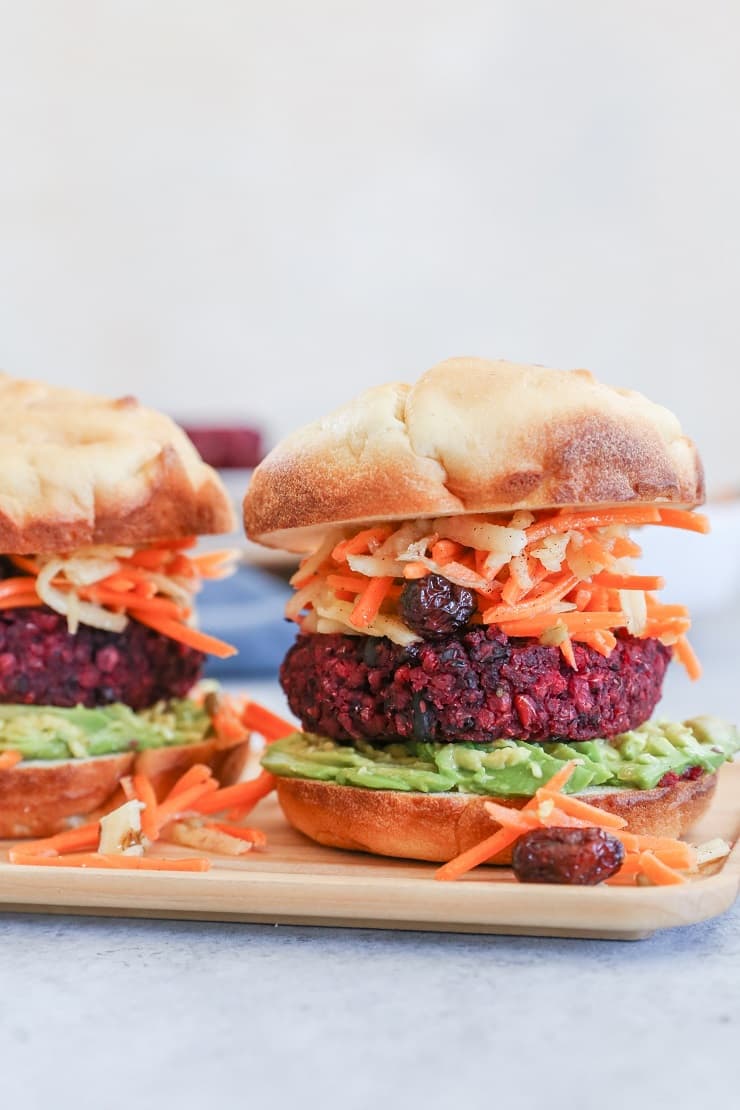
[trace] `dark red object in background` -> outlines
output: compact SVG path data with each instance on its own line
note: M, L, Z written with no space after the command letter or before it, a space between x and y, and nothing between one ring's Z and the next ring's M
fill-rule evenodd
M262 459L262 435L257 429L244 426L200 426L184 425L184 429L206 463L218 469L233 469L254 468Z

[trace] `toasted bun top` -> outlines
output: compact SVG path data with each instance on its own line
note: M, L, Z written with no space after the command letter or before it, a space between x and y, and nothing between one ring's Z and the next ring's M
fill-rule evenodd
M317 530L328 525L462 513L662 501L690 508L704 500L703 471L694 444L683 435L677 418L638 393L602 385L586 370L565 371L471 358L457 358L438 364L413 385L394 383L370 389L331 414L291 434L273 450L255 472L244 503L245 528L252 540L301 552L315 546Z
M228 532L234 527L233 512L225 490L216 472L204 463L183 431L169 417L143 407L131 396L115 400L0 374L0 553L62 552L92 544L139 544L196 534Z

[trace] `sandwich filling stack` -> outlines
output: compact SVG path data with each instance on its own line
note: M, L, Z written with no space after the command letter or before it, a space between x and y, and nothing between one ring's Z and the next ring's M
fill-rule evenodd
M247 747L219 737L219 699L193 694L207 654L230 655L234 649L194 627L194 598L203 580L228 573L228 554L196 555L192 549L199 534L229 532L233 526L233 511L217 474L204 464L188 439L169 418L141 407L133 398L113 400L0 375L0 837L47 836L99 808L115 795L121 776L144 770L162 792L193 762L207 762L222 781L233 781L241 771Z
M632 832L674 837L682 834L709 805L719 768L740 746L737 729L709 715L682 722L654 716L667 666L674 660L696 679L701 667L689 643L690 616L685 606L662 602L663 576L640 566L639 530L655 526L707 531L709 522L694 510L704 499L703 472L696 449L671 413L638 394L601 385L588 373L458 358L435 367L413 386L397 383L372 389L338 411L286 438L257 469L243 505L249 538L302 555L285 615L298 624L298 636L281 669L281 683L302 729L270 746L262 764L277 776L280 804L294 826L325 845L442 862L451 859L491 833L485 799L520 808L568 761L577 761L565 790L626 819Z

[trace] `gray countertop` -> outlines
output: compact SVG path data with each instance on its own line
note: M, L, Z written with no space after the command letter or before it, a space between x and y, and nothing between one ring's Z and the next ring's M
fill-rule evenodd
M95 1106L101 1110L170 1110L334 1106L347 1109L386 1106L558 1107L583 1110L644 1106L701 1107L732 1104L740 1081L740 902L726 916L698 926L665 932L640 942L584 941L18 915L0 914L0 1107L17 1110ZM733 635L738 618L698 622L693 639L706 664L708 677L694 687L673 667L661 709L682 716L705 710L740 717L740 678ZM254 693L279 706L275 685L261 683Z

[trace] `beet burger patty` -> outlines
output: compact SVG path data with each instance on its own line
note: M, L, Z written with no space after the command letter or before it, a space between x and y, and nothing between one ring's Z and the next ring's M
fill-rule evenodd
M69 630L67 618L46 607L0 610L0 704L68 707L82 705L90 708L119 702L137 710L147 708L163 700L186 697L201 675L205 654L132 620L121 632L112 632L82 624L73 634Z
M502 738L543 741L558 737L576 741L614 735L639 726L649 717L659 699L670 650L655 639L620 638L607 658L585 644L573 644L577 670L571 667L558 648L541 645L538 641L513 639L493 628L472 628L465 634L403 647L388 640L333 634L300 636L282 664L281 681L291 709L306 730L343 742L363 739L383 744L398 739L423 741L485 743Z
M637 564L641 553L636 529L659 525L706 531L707 521L691 510L703 499L703 476L696 450L671 414L640 395L603 386L585 373L459 358L433 368L413 386L395 383L370 390L342 408L285 439L256 470L243 506L249 538L303 555L285 613L300 629L281 671L282 686L303 730L270 745L262 764L277 776L279 800L290 822L322 843L396 856L446 861L489 835L496 825L482 804L487 797L522 807L550 777L561 776L566 793L587 792L591 803L622 815L633 830L675 837L708 804L718 767L740 743L736 731L719 722L651 720L671 657L696 678L700 667L686 637L691 622L686 607L661 601L662 578Z

